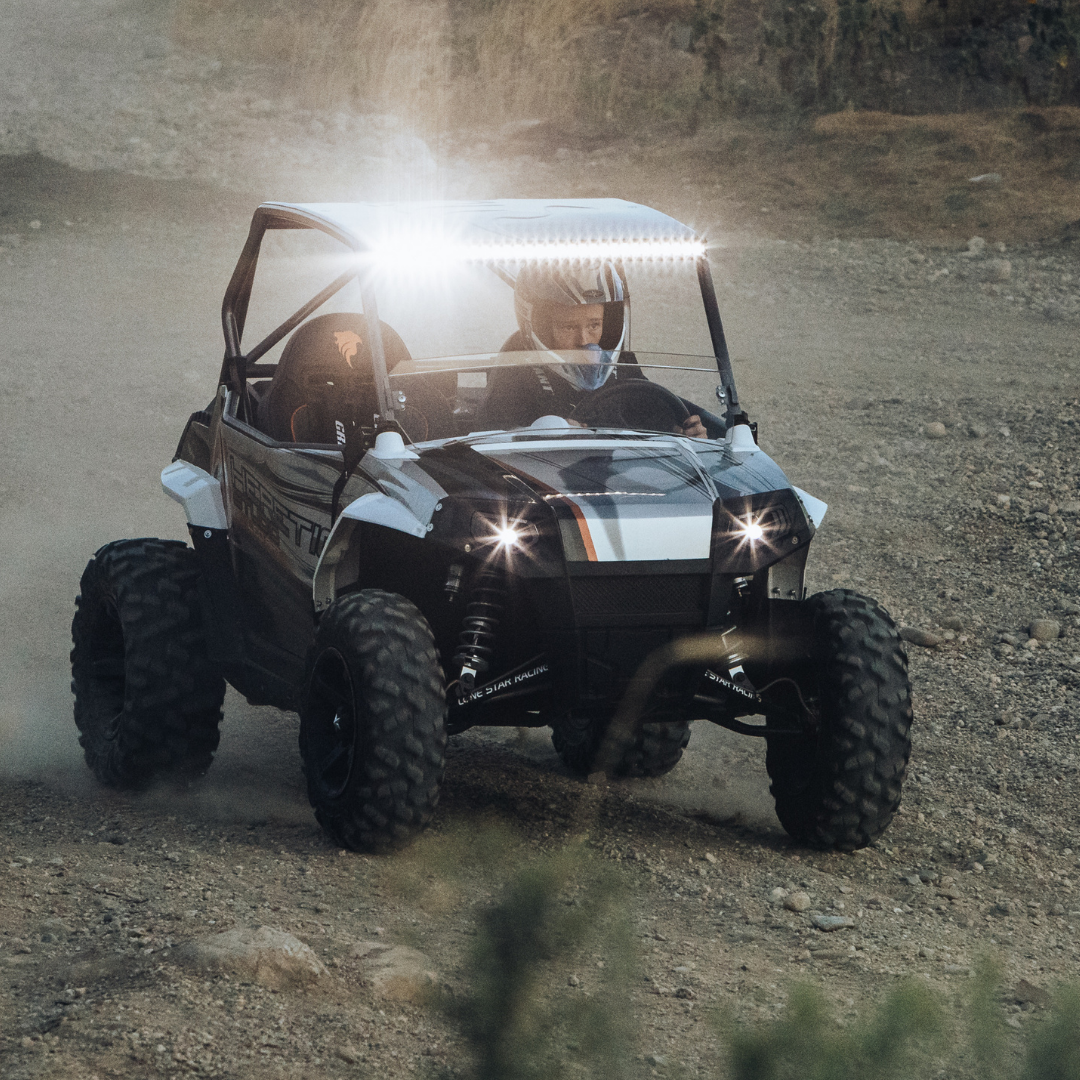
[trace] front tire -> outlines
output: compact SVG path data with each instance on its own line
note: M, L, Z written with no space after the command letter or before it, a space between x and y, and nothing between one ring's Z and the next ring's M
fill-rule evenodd
M626 749L615 771L615 775L621 777L659 777L671 771L679 762L690 737L690 725L688 721L645 722L632 745ZM560 758L571 772L580 776L587 776L593 771L609 722L607 718L569 716L552 724L552 742Z
M87 763L100 782L118 788L144 787L160 776L196 777L208 769L218 744L225 683L207 653L199 595L199 571L196 554L183 543L156 539L117 540L97 551L82 575L72 627L73 648L71 654L74 716Z
M445 759L445 686L431 630L422 613L403 596L377 590L367 590L342 596L322 615L309 657L306 690L301 712L300 747L308 783L308 795L319 822L336 843L353 850L380 850L401 845L420 832L430 821L437 806Z
M832 590L807 600L813 661L807 682L813 687L807 702L815 714L815 730L800 736L768 737L766 764L779 821L795 840L819 848L852 851L869 845L885 832L900 804L902 786L911 749L910 729L913 718L907 656L897 629L887 612L875 601L848 590ZM789 727L791 721L766 713L770 727Z

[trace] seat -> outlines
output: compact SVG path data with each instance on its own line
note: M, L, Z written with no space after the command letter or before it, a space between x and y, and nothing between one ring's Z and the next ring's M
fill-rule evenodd
M349 431L358 426L371 426L378 407L365 317L355 313L329 313L316 317L298 328L287 343L270 384L256 407L256 426L275 441L326 444L343 444ZM409 357L408 349L394 330L385 323L379 323L388 370Z

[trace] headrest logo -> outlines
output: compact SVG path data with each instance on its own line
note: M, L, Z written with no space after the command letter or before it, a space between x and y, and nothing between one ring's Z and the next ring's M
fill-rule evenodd
M363 347L363 339L353 331L341 331L333 333L338 350L344 359L351 368L353 358L356 356L358 349Z

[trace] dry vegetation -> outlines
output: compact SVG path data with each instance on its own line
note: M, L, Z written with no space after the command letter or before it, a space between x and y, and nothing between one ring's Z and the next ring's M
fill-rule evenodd
M756 0L659 0L645 5L626 0L312 0L297 4L243 0L179 0L174 33L187 46L234 59L264 58L294 90L315 104L350 101L393 112L428 132L472 122L572 115L578 125L679 123L688 128L730 113L782 116L851 106L909 113L1026 104L1080 104L1080 0Z
M730 0L667 0L644 8L627 0L313 0L300 4L257 4L252 0L180 0L173 26L175 40L239 67L258 61L278 94L302 113L391 114L428 139L434 151L487 167L493 156L519 164L512 179L521 194L550 195L553 176L537 164L581 159L593 168L597 191L665 204L674 182L713 187L724 206L724 228L736 222L773 235L915 237L962 244L975 233L993 242L1073 237L1080 228L1080 107L1048 103L1075 96L1080 1L952 0L831 0L737 4ZM623 166L624 153L649 158L659 183L633 181ZM996 108L960 111L957 106L983 99ZM857 100L889 109L834 107ZM912 112L912 103L937 106Z
M777 236L867 236L905 239L916 237L962 246L974 234L993 242L1057 238L1074 241L1080 234L1080 108L1064 107L907 117L875 112L842 112L819 117L811 127L787 131L765 131L743 122L719 129L709 145L696 150L689 159L701 181L711 169L715 182L736 195L729 217Z
M281 81L306 104L318 108L353 104L369 111L394 113L427 135L452 127L572 113L585 123L602 123L630 110L661 113L689 106L700 83L701 65L697 58L669 49L657 30L658 17L625 0L450 0L327 0L297 5L256 6L248 0L181 0L173 31L179 43L219 56L246 61L257 57L276 67ZM692 0L674 0L660 13L659 25L691 17Z

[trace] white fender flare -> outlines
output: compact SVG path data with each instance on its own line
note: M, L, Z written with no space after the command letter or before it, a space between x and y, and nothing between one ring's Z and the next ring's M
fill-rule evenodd
M208 472L186 461L177 460L165 468L160 475L164 492L183 507L189 524L196 527L224 530L229 528L223 501L220 482Z
M380 492L369 492L346 506L335 522L318 561L313 578L312 593L316 612L322 612L335 600L338 588L337 571L349 547L352 535L358 523L365 522L376 524L419 538L425 537L432 526L423 523L403 504Z
M826 503L793 485L792 488L807 514L813 523L815 529L819 527L824 517L828 507Z

